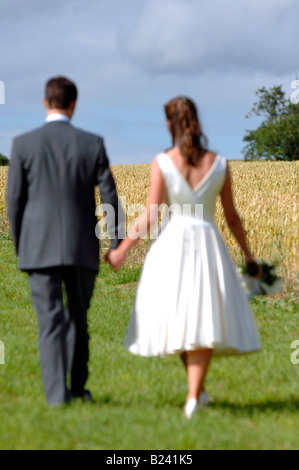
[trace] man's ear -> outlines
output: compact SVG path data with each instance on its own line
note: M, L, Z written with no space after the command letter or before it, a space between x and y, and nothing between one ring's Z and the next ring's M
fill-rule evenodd
M75 100L73 100L70 105L68 109L68 115L70 119L73 116L75 109L77 101Z

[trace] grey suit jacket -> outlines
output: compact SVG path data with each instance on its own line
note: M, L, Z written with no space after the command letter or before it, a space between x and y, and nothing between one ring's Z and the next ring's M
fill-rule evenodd
M12 235L14 239L19 260L19 269L26 271L57 266L79 266L99 270L99 241L95 234L96 223L94 189L99 186L102 203L112 205L115 215L114 220L107 221L112 238L111 248L117 247L124 235L124 215L117 194L115 183L109 167L109 163L102 138L75 128L68 121L52 121L42 127L14 139L10 163L7 192L8 210Z

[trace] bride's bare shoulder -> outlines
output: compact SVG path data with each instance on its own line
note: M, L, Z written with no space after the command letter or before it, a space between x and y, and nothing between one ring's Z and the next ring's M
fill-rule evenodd
M217 154L213 152L209 151L207 151L205 155L206 160L212 163L213 163L213 161L217 158Z
M163 152L171 156L176 155L178 153L180 153L178 147L172 147L167 149Z

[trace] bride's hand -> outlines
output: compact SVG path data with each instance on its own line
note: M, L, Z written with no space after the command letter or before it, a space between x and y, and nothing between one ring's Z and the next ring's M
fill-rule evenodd
M105 261L109 262L112 267L114 270L118 270L122 267L125 262L127 257L127 253L118 248L110 251L105 256Z

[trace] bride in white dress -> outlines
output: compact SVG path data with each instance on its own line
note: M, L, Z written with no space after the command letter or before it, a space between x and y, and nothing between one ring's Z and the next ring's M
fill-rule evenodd
M220 195L227 223L244 253L245 263L256 263L247 244L241 221L234 204L229 167L226 159L207 150L194 103L188 98L180 97L172 100L165 106L168 127L172 136L173 148L159 155L152 161L150 191L146 210L126 239L122 241L118 248L109 252L106 258L114 269L118 269L125 263L128 252L158 220L160 208L163 202L167 209L159 236L152 243L146 258L140 279L132 315L124 345L134 354L144 356L155 356L180 355L186 368L188 379L188 393L184 410L187 418L191 418L195 411L210 401L204 390L204 382L212 356L244 354L260 350L260 340L248 299L240 283L236 269L222 237L213 221L217 196Z

